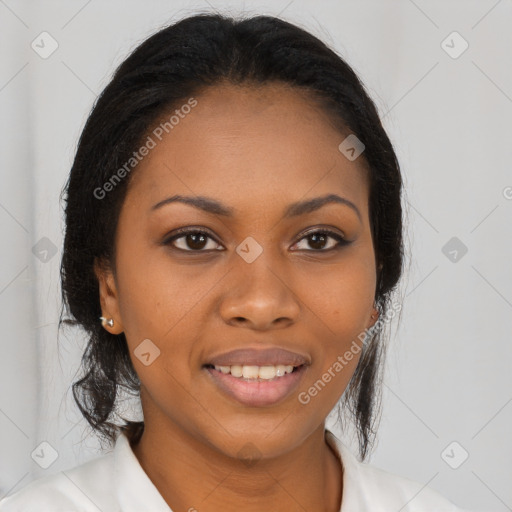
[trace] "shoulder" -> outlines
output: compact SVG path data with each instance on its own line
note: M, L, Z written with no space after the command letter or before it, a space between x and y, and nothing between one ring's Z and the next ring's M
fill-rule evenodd
M103 506L111 501L113 481L113 454L111 452L95 458L76 467L36 479L14 493L0 500L0 512L97 512L98 508L106 510Z
M471 512L459 507L425 484L394 474L367 463L360 462L344 444L329 431L327 431L326 438L330 446L335 449L341 457L344 470L343 479L343 500L341 512L356 510L369 510L383 512L395 512L399 510L403 512Z

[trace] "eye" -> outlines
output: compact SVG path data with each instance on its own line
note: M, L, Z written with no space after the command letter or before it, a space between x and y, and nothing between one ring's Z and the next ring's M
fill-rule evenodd
M164 241L164 245L171 245L179 250L189 252L207 252L213 250L223 250L217 248L220 246L208 232L200 229L182 228L176 231L174 235ZM340 234L325 228L309 232L298 241L295 245L299 244L304 240L310 239L308 243L314 248L312 249L302 248L308 251L315 252L327 252L331 250L335 250L350 243ZM210 247L208 247L208 240L210 240ZM332 243L327 243L330 238Z
M180 229L171 237L164 241L164 245L172 245L179 250L191 252L206 252L212 250L220 250L215 247L219 245L208 232L197 229L186 229ZM208 248L208 239L212 242Z
M309 232L297 242L296 246L303 240L309 239L309 244L313 246L312 252L326 252L338 249L342 246L348 245L350 242L346 240L343 236L333 231L324 228ZM326 244L329 246L325 250L326 243L329 239L334 240L336 243ZM304 250L312 250L307 248Z

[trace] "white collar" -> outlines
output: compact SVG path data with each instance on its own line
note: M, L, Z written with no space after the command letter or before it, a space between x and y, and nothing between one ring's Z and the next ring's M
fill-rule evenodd
M143 510L154 512L173 512L167 504L158 490L143 469L133 451L125 434L121 433L117 439L113 453L114 459L114 483L115 489L121 512L139 512Z
M359 510L363 510L359 507L366 501L366 493L363 488L363 476L360 471L363 465L343 442L336 437L332 432L326 429L325 434L326 440L328 444L333 450L339 459L343 469L343 473L342 506L339 512L349 512Z

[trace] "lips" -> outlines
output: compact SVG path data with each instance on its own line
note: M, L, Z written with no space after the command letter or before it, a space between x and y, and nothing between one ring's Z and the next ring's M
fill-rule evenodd
M244 348L213 356L203 367L209 374L216 388L224 395L246 406L257 407L273 405L282 401L291 395L297 387L311 362L309 358L301 354L280 348L254 349Z
M295 367L310 364L310 359L298 353L289 351L281 348L257 349L243 348L245 349L238 349L212 357L207 363L213 366L276 366L281 365L286 366L290 365Z

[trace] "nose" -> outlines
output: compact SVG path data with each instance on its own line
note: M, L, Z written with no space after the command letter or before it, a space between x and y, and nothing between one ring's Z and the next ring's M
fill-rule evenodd
M301 311L299 299L294 291L288 275L283 273L278 265L270 263L264 256L265 252L250 264L242 260L236 263L237 268L231 273L230 279L226 281L226 292L223 297L220 308L220 313L223 319L227 324L235 326L245 326L254 330L265 330L277 328L283 328L296 322Z

